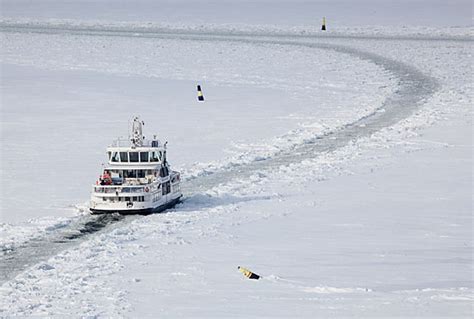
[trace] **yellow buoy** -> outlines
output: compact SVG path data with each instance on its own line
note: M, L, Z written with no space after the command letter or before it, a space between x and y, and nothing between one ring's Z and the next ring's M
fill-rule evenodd
M243 273L243 275L250 279L254 279L257 280L261 277L260 276L256 274L245 268L238 266L238 270Z

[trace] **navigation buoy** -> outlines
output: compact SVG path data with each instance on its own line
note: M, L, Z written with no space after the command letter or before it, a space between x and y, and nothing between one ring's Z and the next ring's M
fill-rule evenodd
M198 101L204 101L204 97L202 92L201 87L200 85L197 85L198 97Z
M324 31L326 31L326 21L325 17L323 17L321 30Z
M256 274L245 268L238 266L238 270L243 273L243 275L250 279L258 280L260 277L260 276Z

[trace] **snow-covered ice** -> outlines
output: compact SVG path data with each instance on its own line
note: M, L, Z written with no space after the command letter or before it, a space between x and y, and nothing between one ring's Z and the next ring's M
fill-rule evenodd
M472 211L472 33L469 1L440 2L402 1L398 3L363 1L357 10L372 9L355 18L345 0L328 9L325 1L225 2L217 4L207 1L160 2L163 10L146 10L152 4L140 0L136 7L126 2L49 1L4 1L1 28L1 163L0 242L2 265L0 316L97 317L419 317L471 317L473 312ZM170 162L184 172L188 198L168 213L121 219L75 241L47 245L88 219L87 204L90 188L104 160L104 149L114 137L126 134L127 122L134 113L146 118L146 130L157 131L170 145ZM33 243L46 246L17 271L7 268L5 261ZM312 9L332 14L334 29L323 35L312 24ZM263 276L259 281L249 281L236 270L241 265ZM196 103L195 84L203 84L206 103ZM383 107L397 104L397 99L414 102L397 112ZM391 123L376 120L398 114ZM249 12L242 16L228 7ZM322 151L317 145L334 145ZM352 139L343 132L357 132ZM286 156L293 149L299 156Z

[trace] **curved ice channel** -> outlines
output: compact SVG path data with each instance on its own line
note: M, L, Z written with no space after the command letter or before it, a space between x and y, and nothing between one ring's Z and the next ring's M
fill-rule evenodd
M168 38L201 41L230 41L254 44L271 44L332 50L374 63L391 73L398 79L398 90L388 97L380 107L384 112L375 112L337 130L315 138L311 141L299 145L290 150L283 151L270 158L230 167L209 173L187 181L183 185L185 199L218 185L232 180L237 177L244 178L259 172L271 170L292 163L297 163L310 158L319 153L330 152L347 145L350 141L369 136L383 128L388 127L409 116L431 95L436 91L438 85L435 80L409 65L385 57L346 46L322 43L323 39L275 37L266 37L261 34L257 36L238 36L230 34L216 33L197 34L193 32L187 33L156 32L140 33L117 31L106 29L81 29L36 27L22 28L0 26L0 32L24 32L108 36L142 38ZM71 223L67 227L55 230L42 237L36 238L17 247L11 247L7 250L0 252L0 283L4 283L31 266L83 241L91 235L110 230L139 217L124 217L119 215L101 216L90 216L86 215Z

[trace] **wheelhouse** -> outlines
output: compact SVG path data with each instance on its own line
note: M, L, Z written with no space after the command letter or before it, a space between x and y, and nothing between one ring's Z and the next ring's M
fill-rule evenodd
M166 151L162 149L144 148L130 150L130 148L123 148L109 147L107 150L107 155L109 164L119 164L123 163L130 164L146 164L150 163L155 164L162 162Z

